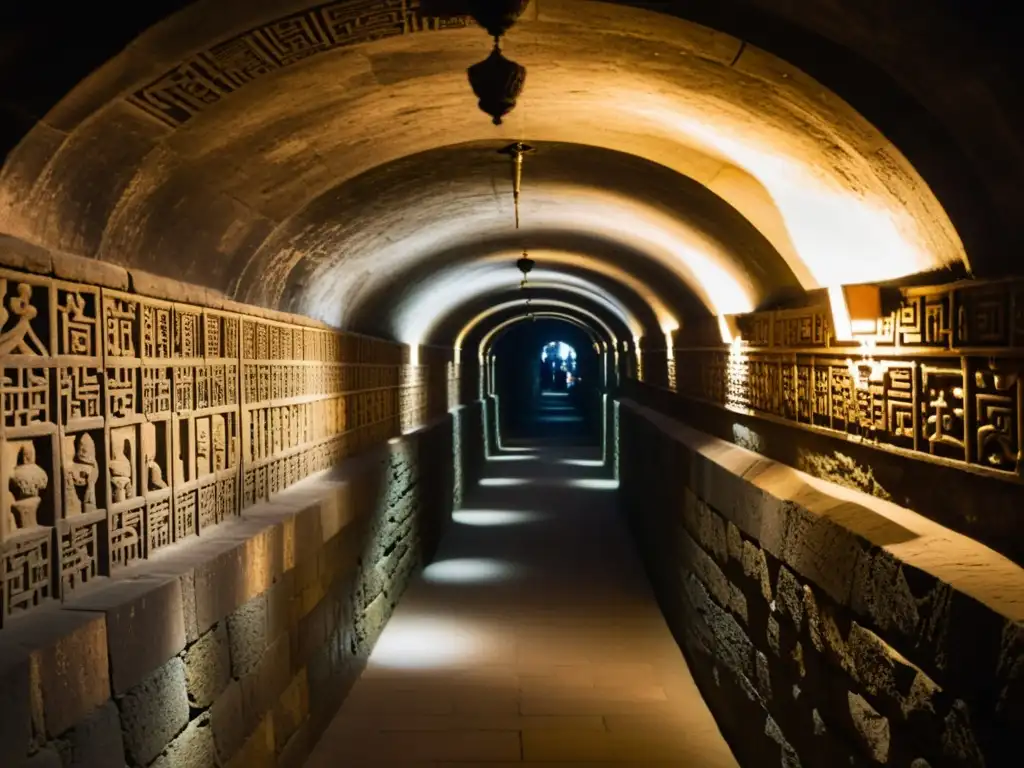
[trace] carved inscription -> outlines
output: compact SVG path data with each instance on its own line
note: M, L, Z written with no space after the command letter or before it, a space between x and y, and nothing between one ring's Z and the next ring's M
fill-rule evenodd
M459 368L441 356L410 378L401 345L317 328L269 321L0 269L0 484L0 618L69 594L80 586L239 515L242 510L372 444L380 442L458 403ZM430 384L438 390L432 398L419 388Z

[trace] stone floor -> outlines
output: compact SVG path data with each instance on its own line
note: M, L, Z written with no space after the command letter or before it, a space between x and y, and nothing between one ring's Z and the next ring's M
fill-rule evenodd
M490 459L482 485L468 496L444 541L437 558L409 588L376 647L367 668L308 761L305 768L387 766L503 766L524 763L539 766L737 766L661 616L643 572L615 511L615 486L596 449L523 446Z

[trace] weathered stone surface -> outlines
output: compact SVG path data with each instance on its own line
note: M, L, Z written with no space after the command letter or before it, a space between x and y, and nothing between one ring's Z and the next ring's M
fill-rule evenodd
M216 625L202 636L183 653L189 702L190 706L197 709L204 709L210 706L231 680L231 659L228 641L228 634L223 622Z
M74 602L74 609L101 611L106 615L108 650L112 675L111 684L115 695L123 694L184 648L186 637L181 588L178 579L134 579L114 582L91 594Z
M279 747L288 743L294 734L298 731L309 715L309 693L306 673L304 669L294 676L273 709L274 743Z
M943 755L959 768L981 768L987 764L978 746L971 723L970 713L966 704L961 700L956 700L944 721L945 726L942 736Z
M771 675L767 657L760 651L756 651L756 678L758 691L763 698L767 700L772 699Z
M272 716L268 715L258 725L255 731L246 741L242 748L227 765L227 768L275 768L276 763Z
M62 757L64 768L125 768L125 753L120 716L117 708L111 700L105 704L83 721L60 737Z
M762 596L770 603L773 598L770 577L764 552L753 543L747 540L743 540L743 569L745 574L756 581L760 586Z
M870 556L866 555L858 562L854 577L851 606L854 610L869 618L883 631L892 629L909 636L913 634L919 620L917 603L903 574L899 561L885 550L876 550Z
M232 675L236 678L242 678L254 669L267 646L267 612L266 596L261 594L242 606L227 618L227 633L229 638Z
M185 730L170 743L164 753L153 763L151 768L211 768L217 764L217 759L212 730L208 713L204 713L189 723Z
M777 744L778 744L781 750L781 763L782 768L800 768L801 764L796 751L786 738L778 724L772 717L768 716L765 722L764 734Z
M715 603L701 583L691 574L684 579L684 586L692 604L713 636L713 648L724 664L737 673L748 679L754 678L754 650L751 641L735 618Z
M783 614L789 617L798 631L802 628L803 618L803 590L790 570L783 565L779 569L776 591L777 600Z
M291 675L288 636L282 636L262 655L253 671L239 680L242 696L242 704L246 733L251 733L267 712L271 710L279 697L288 685Z
M770 616L767 621L766 636L768 645L772 651L777 656L781 653L780 642L780 628L778 623L774 616Z
M210 722L219 759L223 765L240 750L246 739L245 717L243 710L241 683L233 680L210 708Z
M16 765L16 760L21 760L28 752L32 736L31 676L29 654L21 649L5 644L0 639L0 765Z
M850 692L848 696L849 711L851 718L863 745L868 754L877 762L884 763L888 762L890 743L890 727L888 719L880 714L860 695Z
M160 754L169 743L186 725L189 719L189 709L184 662L178 658L173 658L149 677L117 700L123 727L125 750L129 761L137 765L147 765Z
M45 617L39 628L47 639L32 652L32 672L34 695L42 719L40 723L49 737L57 736L76 724L110 697L109 669L106 624L103 614L61 611Z

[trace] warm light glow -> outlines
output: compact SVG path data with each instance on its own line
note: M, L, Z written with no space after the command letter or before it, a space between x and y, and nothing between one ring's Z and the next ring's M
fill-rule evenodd
M506 487L519 486L529 484L529 480L522 478L499 477L497 478L485 478L481 479L479 484L484 487Z
M558 460L558 463L571 466L586 467L602 467L605 462L601 459L584 459L564 458Z
M615 479L599 478L573 478L568 480L568 484L577 488L592 490L614 490L619 488L619 481Z
M411 343L409 349L409 364L412 366L419 366L419 343Z
M438 561L427 566L422 573L423 580L429 583L460 584L484 584L505 581L514 576L516 568L506 561L483 558L463 558Z
M848 342L854 340L853 330L846 299L841 286L829 286L828 295L831 313L834 338L838 341Z
M750 175L765 191L780 213L785 228L781 234L761 229L788 262L806 289L854 284L894 279L945 265L945 261L925 247L932 239L903 203L882 191L881 186L850 188L840 174L811 159L811 138L798 136L767 124L747 122L737 118L709 122L706 114L653 92L608 95L637 118L650 123L652 131L673 133L681 143L720 158ZM755 201L734 194L730 202L753 222L764 215L752 210ZM846 161L866 165L866 161L850 153ZM736 114L723 105L723 114ZM865 179L872 175L865 166Z
M452 517L453 521L461 525L484 527L509 526L531 523L542 520L543 516L536 512L517 510L475 510L463 509L453 513Z
M481 650L479 637L463 623L443 619L409 616L399 611L389 621L373 649L367 669L379 668L390 669L427 669L457 666L473 662Z

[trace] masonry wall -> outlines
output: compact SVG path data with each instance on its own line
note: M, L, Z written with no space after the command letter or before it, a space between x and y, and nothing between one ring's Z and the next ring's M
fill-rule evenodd
M462 483L472 476L474 462L452 462L461 431L481 423L478 406L458 410L422 429L299 484L214 531L201 545L183 543L116 578L6 628L0 638L0 766L87 768L150 766L161 768L299 766L360 672L412 573L432 555L460 491L453 464L463 463ZM480 452L479 438L464 450Z
M620 406L622 508L638 541L668 620L726 737L742 766L817 767L888 765L903 768L972 768L1019 765L1018 732L1024 721L1024 572L1013 562L916 514L819 480L624 400Z

